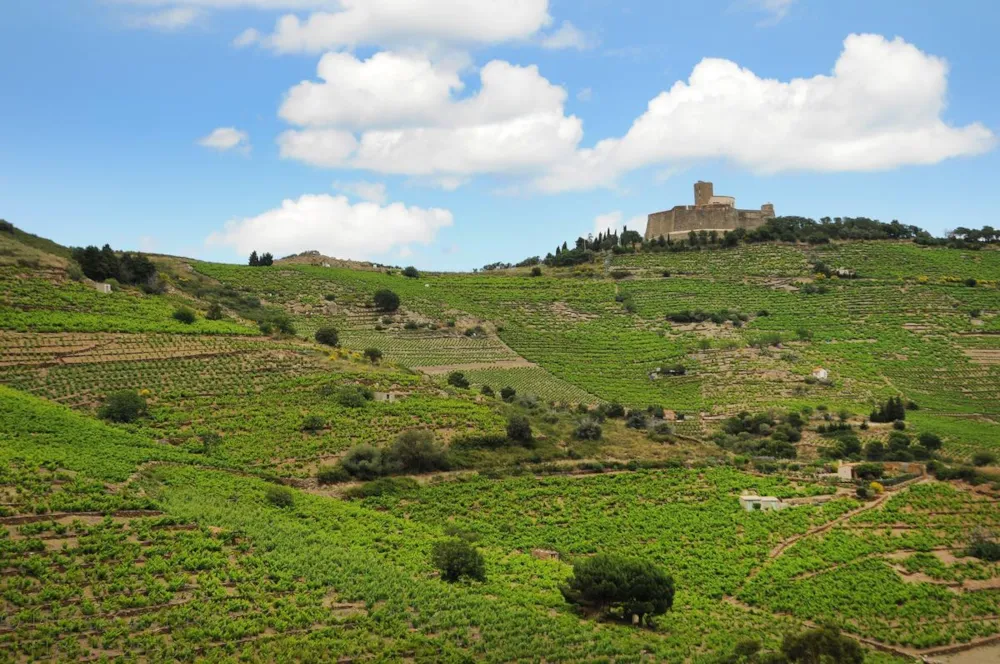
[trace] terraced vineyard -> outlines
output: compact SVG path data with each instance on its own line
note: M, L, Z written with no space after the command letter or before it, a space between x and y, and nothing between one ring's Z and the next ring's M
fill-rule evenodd
M675 662L716 664L745 638L775 649L786 635L830 623L865 646L866 663L889 664L984 644L1000 635L1000 563L968 556L971 534L1000 531L1000 490L989 454L1000 452L1000 254L877 242L811 247L776 244L694 252L614 256L607 267L553 269L403 276L398 270L327 268L296 263L252 268L157 257L168 288L158 296L127 285L107 294L69 276L68 252L51 253L5 241L0 277L0 661L424 661ZM645 561L672 575L677 591L671 609L640 628L572 605L561 591L577 564L600 552ZM858 446L846 455L859 462L874 443L895 452L901 441L964 479L945 483L925 474L891 476L878 486L837 475L835 425L849 429ZM447 583L434 561L437 544L465 540L483 555L485 580ZM862 423L876 405L899 394L914 402L903 423ZM105 409L121 391L143 402L138 416L119 421ZM764 431L733 430L726 418L741 411L772 418ZM746 511L739 498L747 492L783 500L781 511ZM787 459L738 447L764 440L787 443L796 457ZM399 294L399 310L378 311L371 300L380 288ZM819 278L812 264L855 269L857 279ZM313 341L315 330L332 326L339 332L336 349ZM286 313L294 334L268 327L276 312ZM174 317L179 306L196 311L193 324Z

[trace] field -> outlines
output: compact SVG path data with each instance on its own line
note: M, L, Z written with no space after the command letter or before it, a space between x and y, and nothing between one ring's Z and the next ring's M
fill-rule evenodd
M938 458L955 465L1000 449L1000 251L971 252L891 242L845 243L820 248L772 243L692 253L615 255L607 268L524 270L404 277L399 270L319 266L300 261L255 268L155 257L168 286L162 295L124 286L108 294L70 277L67 251L38 237L27 244L16 236L0 241L0 661L491 661L716 663L741 639L754 638L775 649L786 634L832 623L866 647L866 662L889 664L986 644L1000 637L1000 565L966 555L972 533L1000 531L1000 483L935 480L930 474L903 475L866 500L854 484L830 478L837 464L823 455L834 421L850 427L862 444L892 441L893 424L860 424L881 400L901 394L918 408L906 411L905 435L936 434L944 441ZM559 591L577 563L599 552L646 560L671 573L678 589L672 609L639 628L572 607ZM361 446L388 451L401 433L426 429L449 462L366 485L360 476L321 483L318 470L335 466ZM734 453L713 437L735 413L793 410L804 421L795 459ZM433 546L459 533L485 557L486 581L446 583L432 563ZM289 315L295 334L265 333L228 295L219 321L204 316L220 292ZM136 391L149 410L132 422L102 420L102 405L119 390ZM787 508L772 512L745 511L738 498L747 492L780 498ZM506 427L514 415L528 418L534 440L514 446ZM854 279L821 279L810 267L815 260L857 271ZM398 311L376 311L371 296L385 287L400 295ZM312 333L326 325L338 328L339 348L315 344ZM181 305L197 312L193 324L173 317ZM597 437L578 436L578 426L600 422ZM453 371L463 373L469 387L448 384ZM285 506L270 497L277 487L289 491ZM606 416L616 401L635 413ZM812 378L816 367L829 369L828 382ZM383 352L379 362L362 355L367 348Z

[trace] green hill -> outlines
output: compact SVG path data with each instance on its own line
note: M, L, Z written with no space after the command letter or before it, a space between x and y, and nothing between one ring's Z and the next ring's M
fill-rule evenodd
M1000 252L882 240L825 244L763 243L697 251L622 253L573 267L406 275L392 268L321 267L303 260L253 268L157 256L158 287L119 285L106 293L78 274L65 248L16 230L0 236L0 660L629 661L721 663L739 640L758 639L767 650L814 624L833 624L867 647L867 662L890 662L990 639L1000 633L1000 568L995 561L966 555L974 531L992 538L1000 524L1000 484L993 468L1000 441ZM672 575L678 590L672 608L643 628L568 604L560 590L577 563L599 552L648 561ZM435 544L455 538L470 542L484 557L487 580L446 583L433 563ZM113 422L101 407L123 390L146 405L128 422ZM746 511L739 497L748 492L785 501L781 511ZM834 474L840 461L866 462L864 479L840 481ZM382 289L399 295L399 308L381 311L375 304ZM314 342L318 328L336 328L338 348Z

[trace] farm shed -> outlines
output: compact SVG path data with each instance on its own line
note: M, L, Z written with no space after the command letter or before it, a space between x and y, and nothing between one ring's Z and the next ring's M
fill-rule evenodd
M749 512L755 511L778 510L782 509L784 505L778 498L771 496L761 496L745 494L740 497L740 504L742 508Z
M105 294L109 294L112 292L112 288L111 284L95 282L94 287L97 291Z

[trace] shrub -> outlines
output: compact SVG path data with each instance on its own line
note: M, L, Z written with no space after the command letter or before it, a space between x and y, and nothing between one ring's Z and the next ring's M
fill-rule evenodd
M315 432L325 428L326 422L323 417L316 415L312 415L305 417L301 425L301 430L308 432Z
M145 398L134 390L123 390L109 394L98 411L98 416L103 419L121 423L132 422L148 413L148 406Z
M603 408L603 412L606 417L613 418L617 418L624 417L625 413L625 409L623 405L615 401L608 404Z
M892 425L894 430L901 431L905 430L906 426L905 421L897 419L898 420L894 420Z
M516 394L516 390L512 387L508 386L501 389L500 394L503 401L508 402L512 401Z
M645 414L640 411L631 411L626 420L626 426L635 429L645 429L647 425L647 419Z
M469 388L469 381L462 372L454 371L447 375L447 383L452 386L460 388Z
M990 539L983 532L978 532L973 536L967 551L968 555L985 561L992 562L1000 561L1000 542Z
M373 392L369 388L358 386L351 385L340 388L337 392L337 402L344 407L355 408L362 408L366 403L374 398Z
M408 320L403 325L405 330L415 330L419 329L419 325L416 321Z
M452 538L437 542L433 545L431 558L433 566L438 569L443 580L450 582L454 582L464 578L480 581L486 581L485 562L481 553L467 541L457 538Z
M377 348L367 348L364 352L364 357L368 359L372 364L376 364L382 359L383 355L382 351Z
M919 435L918 439L920 444L927 449L932 451L939 450L942 446L942 439L936 434L928 432L924 432Z
M196 316L195 311L186 306L180 306L173 312L172 317L179 322L186 324L191 324L195 322Z
M863 664L865 657L861 645L853 639L840 633L838 627L824 626L793 635L786 635L782 641L781 652L789 664L819 664L823 662L832 662L838 664Z
M277 485L272 485L267 488L265 492L265 499L272 505L281 508L291 507L294 503L294 496L292 491L288 487Z
M513 415L508 418L506 432L509 439L522 443L532 443L533 437L530 422L528 418L522 415Z
M861 463L854 467L854 473L857 478L867 481L870 481L882 478L884 473L884 468L882 464L878 463Z
M367 444L363 444L350 449L341 461L341 465L347 473L356 478L364 480L370 480L381 476L386 473L385 462L381 450Z
M636 615L641 623L649 616L661 615L671 608L675 591L672 577L650 562L630 559L608 554L600 554L574 563L573 575L561 590L564 597L569 602L617 613L623 618Z
M374 294L373 299L375 305L378 310L385 312L394 312L400 307L400 299L398 295L392 291L387 289L380 289Z
M574 430L573 434L576 439L583 440L599 440L602 436L602 429L600 425L596 420L589 418L584 418L577 426Z
M73 281L79 282L83 279L84 275L79 265L75 263L71 263L67 269L67 276Z
M404 477L389 478L385 477L366 482L360 486L348 489L344 494L348 499L361 499L386 495L396 495L416 492L419 488L419 484L411 478Z
M317 342L324 345L335 347L339 345L339 338L338 329L331 327L320 327L315 333L314 337Z
M413 266L407 266L401 272L404 277L411 278L420 278L420 272Z
M973 287L977 286L978 282L975 278L968 278L964 280L964 284L968 287Z
M213 302L209 306L204 317L209 320L222 320L224 317L224 312L222 307L219 303Z
M344 468L338 465L321 466L317 471L316 478L318 485L327 485L341 483L349 480L351 476Z
M325 301L332 302L336 300L336 295L331 293L329 293L324 295L324 297Z
M488 385L483 385L480 391L482 395L489 397L493 397L495 394L493 388Z
M981 451L973 454L972 461L973 465L979 467L992 465L996 463L997 459L996 455L994 453L986 451Z
M412 429L403 432L397 437L388 453L390 461L389 465L407 472L428 472L438 470L447 470L449 466L446 452L443 447L436 442L431 431L424 429Z
M542 275L542 271L541 267L537 266L532 267L532 268L530 273L532 277L538 277Z

